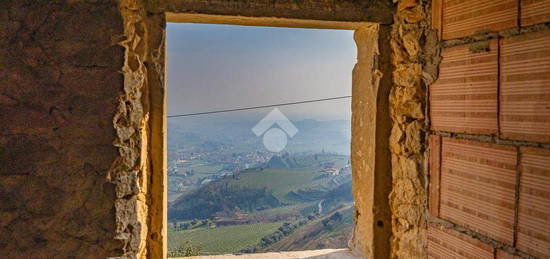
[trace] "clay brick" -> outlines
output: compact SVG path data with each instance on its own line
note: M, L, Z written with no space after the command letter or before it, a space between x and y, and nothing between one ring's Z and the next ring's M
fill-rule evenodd
M437 226L430 225L428 228L428 258L446 259L449 258L493 258L494 250L491 246L478 240L456 231Z
M441 156L441 136L431 135L428 140L429 142L429 192L429 211L432 216L439 217L440 190L440 176L441 162L440 164Z
M444 0L432 0L432 29L436 30L438 35L438 38L441 39L442 27L442 1Z
M500 73L500 127L501 137L509 139L543 142L550 143L550 31L544 31L509 38L501 40Z
M446 40L470 36L476 32L485 30L496 31L517 27L518 5L518 0L444 0L442 15L443 19L442 24L443 29L442 36L444 40Z
M521 0L521 26L527 26L550 21L550 0Z
M542 258L550 258L550 150L546 150L537 148L520 148L520 186L517 243L517 248L525 253Z
M443 138L442 145L440 211L440 217L484 235L512 246L513 240L513 230L515 211L515 196L517 152L515 147L448 138Z
M510 254L502 250L498 249L496 252L496 259L522 259L522 257L516 255Z
M431 128L435 130L462 133L481 134L497 134L498 128L497 112L498 108L497 98L498 94L498 44L496 40L488 41L489 52L473 53L469 49L475 45L458 46L446 49L442 52L442 61L438 80L430 86L430 102Z

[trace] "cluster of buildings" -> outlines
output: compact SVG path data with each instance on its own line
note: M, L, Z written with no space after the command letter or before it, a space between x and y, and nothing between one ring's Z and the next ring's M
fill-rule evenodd
M339 168L332 166L325 166L322 170L322 172L327 174L331 176L337 176L341 174L351 174L351 167L349 164L344 167L340 168Z

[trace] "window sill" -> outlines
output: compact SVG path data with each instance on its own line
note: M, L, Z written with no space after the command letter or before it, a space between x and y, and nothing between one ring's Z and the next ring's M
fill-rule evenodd
M322 250L293 251L283 252L278 252L262 253L250 254L234 255L230 254L224 255L204 256L184 257L178 258L179 259L187 258L190 259L257 259L261 258L278 259L296 259L298 258L305 259L355 259L358 257L353 256L349 249L324 249Z

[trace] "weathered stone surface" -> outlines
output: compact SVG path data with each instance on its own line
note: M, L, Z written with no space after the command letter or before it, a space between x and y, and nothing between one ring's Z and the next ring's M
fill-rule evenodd
M119 43L125 50L125 59L121 71L124 77L123 90L118 100L118 107L112 121L117 134L113 144L118 147L120 156L112 165L109 171L109 178L116 186L117 199L114 205L116 213L116 238L125 244L124 256L135 258L165 258L166 213L158 213L166 206L165 165L165 148L158 150L157 138L165 138L165 124L155 125L159 117L165 118L165 109L153 110L158 106L165 107L165 99L155 101L155 97L160 90L164 98L164 45L165 23L163 14L148 13L145 5L146 1L134 0L122 0L119 5L124 27L124 34ZM160 125L164 133L156 130Z
M391 233L388 197L391 187L391 176L387 173L390 169L390 155L387 141L391 125L389 119L388 101L389 91L391 87L391 73L389 56L382 57L379 55L381 50L386 51L389 27L372 25L356 30L354 37L358 47L358 61L353 70L352 105L352 132L351 157L353 173L353 193L355 201L355 226L350 246L356 255L366 258L384 258L389 256L389 240Z
M193 0L174 1L172 0L156 0L149 6L153 9L177 13L193 13L215 15L246 16L251 17L265 17L288 18L318 20L341 21L352 21L373 22L377 23L388 24L392 22L392 14L390 11L393 3L389 0L370 0L364 1L342 0L285 0L281 1L259 0L236 1L224 0L213 0L209 1Z
M441 136L433 135L428 136L429 153L428 151L429 159L428 157L429 181L429 200L428 209L430 214L435 217L439 217L440 213L440 208L441 166L441 152L442 140Z
M123 25L119 8L116 2L104 1L94 3L57 1L1 1L0 6L0 20L2 36L0 40L0 139L0 194L1 199L0 214L0 250L3 257L12 258L58 257L62 255L68 257L102 258L124 254L125 244L116 239L115 206L117 183L109 180L109 171L114 161L120 160L120 154L113 144L116 134L112 121L116 111L124 79L120 72L124 59L124 50L113 41L123 34Z
M390 97L390 106L393 125L391 135L389 139L392 156L392 164L393 186L390 200L393 234L391 251L393 258L426 258L427 235L426 230L427 194L424 161L425 142L424 138L425 122L425 98L426 86L432 83L437 76L437 69L439 58L436 33L430 30L430 24L427 18L430 13L430 1L423 1L401 0L398 4L394 20L391 45L393 52L393 63L395 67L393 74L394 85Z

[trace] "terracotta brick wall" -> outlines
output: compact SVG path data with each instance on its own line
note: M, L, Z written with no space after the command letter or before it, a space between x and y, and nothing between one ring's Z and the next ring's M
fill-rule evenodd
M514 207L517 155L516 148L512 146L498 145L445 137L442 142L440 181L440 217L451 221L509 245L513 242Z
M545 149L526 147L521 147L520 150L521 155L519 164L520 172L519 207L517 233L517 242L516 246L521 250L540 257L549 257L550 245L550 151Z
M542 31L504 39L500 41L500 130L502 138L550 143L550 31Z
M497 117L498 105L497 101L498 69L498 43L495 39L488 42L489 51L478 53L471 53L469 45L458 46L446 49L442 54L439 78L430 88L431 125L434 130L476 134L494 134L498 133Z
M442 37L445 40L469 36L479 31L486 30L494 30L496 31L511 28L517 26L518 0L440 0L443 2L442 15Z
M450 258L493 258L494 252L494 248L489 245L469 236L456 231L433 225L428 226L428 244L429 249L428 256L431 258L445 259Z
M429 153L428 157L429 195L428 253L430 258L550 258L550 0L433 0L432 27L438 31L442 47L439 79L429 87L428 99L430 122L430 128L427 140Z

